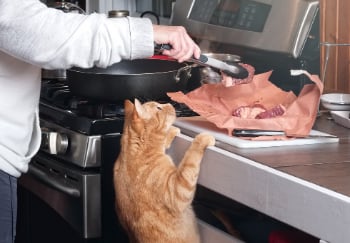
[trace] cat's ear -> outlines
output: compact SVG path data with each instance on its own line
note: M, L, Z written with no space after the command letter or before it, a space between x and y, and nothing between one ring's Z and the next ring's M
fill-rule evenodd
M139 100L135 98L134 102L135 106L135 111L136 109L137 116L143 119L147 119L146 120L151 118L151 113L150 115L147 111L142 105ZM134 115L136 115L135 113Z
M127 115L127 117L131 115L134 109L134 104L129 100L125 100L124 103L124 112L126 117Z

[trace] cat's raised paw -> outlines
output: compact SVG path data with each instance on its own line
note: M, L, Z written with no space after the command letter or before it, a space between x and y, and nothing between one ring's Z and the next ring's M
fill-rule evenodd
M215 144L215 140L214 136L210 135L212 134L205 133L201 133L199 134L195 137L195 141L197 141L202 145L205 147L210 146L214 146Z
M170 129L169 133L170 133L174 136L176 136L180 134L181 132L181 130L177 127L172 126Z
M166 140L165 147L168 149L171 145L171 144L175 137L181 133L180 129L176 127L172 126L171 126L167 135Z

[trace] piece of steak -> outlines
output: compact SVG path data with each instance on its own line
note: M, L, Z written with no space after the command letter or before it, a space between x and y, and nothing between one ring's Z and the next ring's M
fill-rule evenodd
M282 116L285 113L286 109L283 105L280 104L276 106L257 115L256 118L259 119L273 118L278 116Z
M241 106L236 109L232 112L232 115L238 117L246 119L255 119L257 115L261 113L266 111L266 110L262 105L258 104L253 104L255 105L245 106Z
M283 105L280 104L272 108L267 110L263 105L259 104L252 104L254 105L245 106L241 106L236 109L232 112L232 116L239 117L245 119L262 119L271 118L283 115L285 113L286 109Z

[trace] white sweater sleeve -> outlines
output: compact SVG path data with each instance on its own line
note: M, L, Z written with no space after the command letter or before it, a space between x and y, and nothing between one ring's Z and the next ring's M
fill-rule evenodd
M96 14L84 15L73 13L66 13L52 8L48 8L38 0L0 0L0 50L8 54L24 61L43 68L52 69L66 69L72 66L91 67L94 65L102 67L108 66L123 59L132 59L150 57L153 53L154 46L153 39L153 30L151 21L146 18L107 18L105 14Z

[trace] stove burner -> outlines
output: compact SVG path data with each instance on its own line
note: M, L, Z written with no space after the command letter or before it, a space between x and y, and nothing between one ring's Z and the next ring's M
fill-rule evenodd
M69 90L68 86L64 80L43 80L42 82L40 106L40 114L42 118L48 119L67 128L86 134L93 135L113 133L117 132L121 133L124 119L124 101L113 103L104 102L75 96ZM186 105L169 100L156 101L162 103L171 103L175 108L177 116L180 117L196 116L198 114L189 109ZM146 102L147 100L140 98L138 99L142 102Z
M72 95L68 87L64 82L60 81L45 80L42 85L41 100L46 102L52 105L65 110L69 110L73 112L79 116L85 116L91 118L96 118L123 117L124 113L123 102L111 104L87 99L82 97L77 97Z

